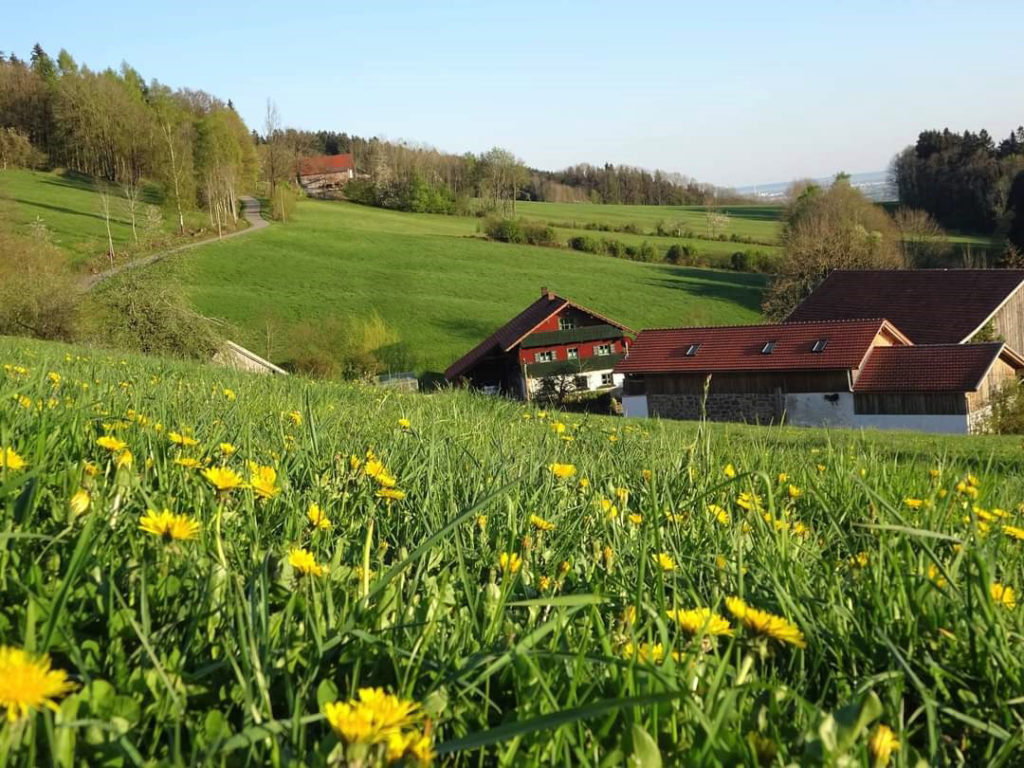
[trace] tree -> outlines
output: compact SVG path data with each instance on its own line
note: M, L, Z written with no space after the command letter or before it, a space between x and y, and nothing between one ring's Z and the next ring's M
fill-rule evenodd
M940 266L950 254L951 248L948 237L940 225L926 211L904 207L899 207L892 218L899 232L904 259L907 265L921 268Z
M786 209L782 236L784 259L779 273L767 289L762 306L764 313L773 321L781 320L834 269L894 269L904 266L899 231L884 210L872 203L844 179L839 179L827 189L809 185Z
M270 198L274 198L279 182L288 178L291 174L291 155L285 142L281 127L280 115L277 106L272 100L268 98L265 111L263 142L261 146L261 165L264 178L268 184Z
M529 173L522 161L509 151L495 146L481 157L480 164L482 195L490 199L495 209L501 208L505 212L515 216L515 201L520 189L529 181Z

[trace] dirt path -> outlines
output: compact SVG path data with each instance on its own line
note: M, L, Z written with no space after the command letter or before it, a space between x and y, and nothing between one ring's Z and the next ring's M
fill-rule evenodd
M241 197L242 214L250 225L245 229L228 234L218 238L212 238L190 243L164 251L158 252L99 273L87 276L83 281L83 286L86 290L90 290L107 279L127 270L147 266L172 255L200 246L248 234L268 226L268 222L262 218L260 201L251 197Z

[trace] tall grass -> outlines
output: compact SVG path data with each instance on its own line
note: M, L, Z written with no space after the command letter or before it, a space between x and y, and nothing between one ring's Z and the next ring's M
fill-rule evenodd
M459 393L414 397L377 389L248 377L215 369L0 339L0 448L13 448L28 466L0 471L0 643L47 654L81 686L58 705L1 728L11 764L319 765L338 757L338 739L322 715L325 702L352 698L360 687L379 686L421 704L439 760L459 765L616 765L632 757L641 764L868 763L870 729L886 723L902 743L894 762L1019 763L1023 713L1022 609L992 599L991 584L1024 586L1024 546L1004 526L1023 527L1024 467L1019 439L966 440L682 425L539 413L505 402ZM219 494L183 457L249 474L247 461L276 468L279 495L263 499L249 488ZM788 620L803 634L805 648L751 632L725 608L730 595ZM199 538L172 543L138 529L141 515L167 508L201 521ZM731 621L732 636L692 637L666 616L668 610L707 607ZM389 503L365 468L368 450L386 464L406 498ZM322 577L301 575L287 558L293 546L303 546L330 570ZM124 441L135 459L129 468L95 441L105 434ZM315 502L331 519L330 530L312 527L306 511ZM90 508L76 514L69 502L79 488L89 492ZM522 558L517 572L498 565L503 552ZM172 442L171 431L198 439L194 446ZM554 463L572 464L575 474L556 477Z

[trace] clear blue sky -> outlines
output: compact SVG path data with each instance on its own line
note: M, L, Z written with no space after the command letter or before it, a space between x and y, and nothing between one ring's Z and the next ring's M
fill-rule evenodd
M443 3L307 2L55 2L1 0L0 48L26 57L37 40L54 56L62 46L93 69L130 62L147 78L205 90L234 103L250 127L261 125L267 97L275 99L286 124L415 141L458 152L507 146L532 166L552 169L578 162L615 162L676 171L722 185L743 185L880 169L924 127L987 128L1000 138L1024 119L1023 2L699 2L447 2Z

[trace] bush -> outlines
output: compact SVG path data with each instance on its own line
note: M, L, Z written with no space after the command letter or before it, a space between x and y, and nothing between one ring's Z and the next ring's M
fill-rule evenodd
M276 189L273 194L273 198L270 202L270 217L276 221L288 222L292 218L299 195L298 191L293 188L289 183L280 182L276 185Z
M665 256L665 261L673 264L684 265L692 265L696 256L696 252L694 248L687 244L673 244L667 250Z
M568 245L571 249L591 253L598 253L602 252L602 243L593 237L587 236L574 236L568 240Z
M36 168L45 165L46 156L31 145L27 135L13 128L0 128L0 171L9 168Z
M556 232L554 228L542 222L525 222L521 225L525 241L533 245L552 247L558 244Z
M1012 382L998 392L991 400L991 412L985 424L986 431L998 434L1024 434L1024 383Z
M612 239L604 239L602 242L604 252L613 257L620 258L627 254L627 246L620 241Z
M415 361L409 348L377 313L365 318L339 317L334 316L300 323L291 329L289 347L293 350L289 368L319 378L369 379L384 371L403 371L415 368Z
M53 340L70 340L75 337L79 314L79 290L75 277L67 267L67 258L49 242L43 225L35 238L27 238L0 231L0 334L14 335Z
M751 271L751 253L744 251L736 251L731 256L731 268L736 271L742 271L744 272Z
M524 243L526 238L521 223L516 219L492 217L485 222L484 229L486 236L490 239L502 242L515 243Z

